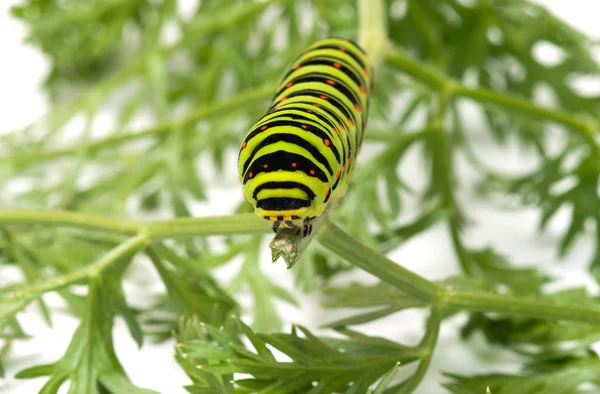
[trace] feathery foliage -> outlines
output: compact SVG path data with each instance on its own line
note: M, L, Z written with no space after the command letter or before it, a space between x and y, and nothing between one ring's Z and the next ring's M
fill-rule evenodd
M598 357L593 348L600 323L598 297L584 288L551 290L555 279L536 268L517 268L500 250L469 246L468 230L472 224L458 165L461 158L478 178L469 185L492 207L494 194L518 196L518 208L536 207L542 230L566 207L571 215L556 251L565 256L578 237L592 237L596 249L589 269L597 280L600 264L599 129L600 97L577 89L583 79L600 74L593 52L594 42L533 1L385 0L370 1L204 0L187 9L178 1L113 0L65 1L23 0L12 13L29 27L27 41L44 52L51 64L44 85L51 107L47 114L27 127L0 135L0 272L11 267L21 273L21 282L0 285L0 377L10 368L10 344L30 337L18 314L35 302L49 325L54 317L42 296L55 291L81 321L64 355L52 365L35 365L16 374L18 378L48 377L40 393L55 393L68 381L70 393L154 393L133 385L117 357L111 335L116 316L123 318L138 346L148 346L147 337L177 340L175 358L192 382L184 388L191 393L415 393L431 364L440 329L448 318L461 314L468 316L460 331L467 347L474 332L482 335L488 345L516 353L524 362L516 374L459 375L449 370L442 385L452 393L581 393L600 387ZM267 226L242 204L227 216L194 217L193 202L206 200L212 184L234 176L231 168L242 134L263 111L287 65L313 40L333 34L360 40L375 64L375 92L364 149L347 194L332 211L294 268L297 290L322 293L323 307L355 311L342 319L323 322L329 337L296 325L288 334L276 300L297 306L296 296L273 281L260 265ZM435 226L446 226L461 269L461 274L434 283L393 262L384 255ZM411 346L359 332L353 328L415 307L427 313L420 342ZM165 290L151 307L133 308L122 288L132 261L157 272ZM473 137L484 135L500 148L514 142L537 166L516 174L494 169L474 148ZM398 171L411 152L418 155L426 170L422 184L413 184ZM358 268L378 278L377 284L340 283L341 274ZM240 262L235 278L227 283L216 279L215 271L235 260ZM539 57L545 47L559 54L551 63ZM249 293L252 306L240 305Z

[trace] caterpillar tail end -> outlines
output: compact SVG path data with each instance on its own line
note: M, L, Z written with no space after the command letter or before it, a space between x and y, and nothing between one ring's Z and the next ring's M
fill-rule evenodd
M272 262L275 263L281 256L285 262L289 270L300 258L316 234L325 227L328 222L328 211L326 210L323 214L315 218L311 222L310 231L305 233L292 228L280 228L270 244L272 256Z

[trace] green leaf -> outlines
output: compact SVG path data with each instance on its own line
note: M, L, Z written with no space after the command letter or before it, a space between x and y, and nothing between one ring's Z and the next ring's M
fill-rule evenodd
M477 276L481 278L483 282L493 284L497 287L501 285L508 287L511 293L520 295L539 294L543 285L549 282L550 278L546 275L533 268L518 268L511 266L509 262L502 256L490 248L469 251L470 261Z
M102 280L96 278L92 280L87 298L87 305L85 313L63 357L57 362L53 364L37 366L21 371L16 377L23 378L30 378L48 375L50 378L39 392L43 394L57 393L64 381L70 380L70 386L69 393L99 393L98 388L99 381L112 394L122 393L124 388L128 392L150 394L156 391L136 389L128 380L114 352L112 341L112 330L115 313L115 294L108 290L110 282L118 282L120 277L120 271L115 271L116 276L107 276ZM107 288L103 288L101 284L107 284Z
M226 317L237 309L236 303L216 283L207 273L203 274L197 270L192 271L188 268L198 263L178 254L161 244L157 243L148 248L148 255L166 287L169 298L167 304L163 306L165 310L171 316L170 325L162 331L168 337L173 329L179 324L180 316L187 317L196 316L204 322L219 325L224 324Z
M392 307L387 307L378 309L374 311L366 312L354 315L353 316L337 320L323 325L323 327L333 328L364 324L387 316L394 313L399 312L405 308L394 306L390 306Z
M187 338L177 346L184 356L182 362L200 366L187 374L199 382L196 386L204 388L209 384L206 372L213 373L216 380L225 381L225 374L236 373L249 374L253 377L235 382L241 386L251 390L292 392L296 390L311 390L316 393L336 391L346 391L353 387L367 387L378 379L383 378L382 387L386 386L393 375L389 370L394 365L393 372L397 371L397 361L408 363L416 359L416 349L405 347L383 339L363 337L339 339L331 338L319 338L303 327L299 327L290 334L274 333L257 335L239 319L235 319L239 328L259 351L255 352L237 347L237 340L233 338L221 339L217 342L209 342L208 334L223 336L223 332L213 327L190 321L188 325L195 326L197 334L193 338L191 330L186 330ZM292 361L277 361L266 347L266 343L287 355ZM312 382L319 382L315 387Z
M27 306L31 302L31 298L27 297L9 297L5 299L0 298L0 328L8 324L13 319L16 314Z
M388 386L391 382L399 370L400 364L398 363L387 373L385 374L380 382L377 386L374 391L370 390L369 393L376 394L383 394Z
M99 381L109 392L114 393L148 394L157 394L157 391L145 389L134 386L122 373L115 371L111 372L100 374Z
M15 377L19 379L31 378L35 378L43 376L48 376L52 375L56 367L56 363L52 363L54 364L39 365L22 370L17 373Z

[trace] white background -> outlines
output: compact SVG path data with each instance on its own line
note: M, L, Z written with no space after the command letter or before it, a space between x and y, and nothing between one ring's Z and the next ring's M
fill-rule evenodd
M558 238L564 227L567 212L562 212L549 231L542 235L536 233L538 215L534 210L508 211L492 210L463 192L462 200L475 224L466 232L466 241L473 246L491 245L518 263L542 265L559 278L563 284L593 284L584 272L591 253L592 239L589 234L578 239L572 252L563 261L557 258L555 252ZM16 1L2 1L0 5L0 132L24 126L45 112L48 106L38 87L49 67L46 59L38 50L22 43L25 33L24 27L9 16L9 9ZM31 306L19 317L25 328L35 339L17 343L6 361L7 378L0 381L0 391L9 394L36 393L44 382L44 378L21 381L10 378L14 373L31 365L56 361L63 353L77 324L76 320L61 311L62 303L51 294L44 298L57 309L52 330L43 323L35 306ZM443 370L461 373L495 370L510 370L516 366L516 358L498 349L483 345L481 338L473 338L467 345L458 340L456 327L464 320L460 316L444 325L429 373L417 393L426 394L445 392L438 385ZM139 351L120 320L115 329L115 342L118 355L133 383L167 394L185 393L181 386L189 382L173 360L173 342L157 345L147 344ZM412 240L390 255L398 263L430 279L440 279L457 272L457 264L443 224ZM599 4L592 0L547 0L542 2L563 18L588 34L600 38ZM422 334L421 312L409 311L360 327L362 331L414 344ZM233 178L215 186L209 194L210 202L196 206L198 215L229 213L231 208L240 199L237 179ZM319 309L316 297L299 294L301 309L283 308L289 319L313 329L341 315ZM154 273L144 264L134 266L134 279L127 283L128 298L139 304L149 300L148 296L161 288ZM500 150L482 140L477 142L477 150L490 163L514 170L527 163L514 151ZM293 280L292 274L286 271L283 264L271 265L266 254L264 268L277 282L291 290ZM409 159L402 172L410 180L418 178L417 161ZM4 269L0 273L0 283L14 277L14 272ZM366 274L352 274L353 279L370 280Z

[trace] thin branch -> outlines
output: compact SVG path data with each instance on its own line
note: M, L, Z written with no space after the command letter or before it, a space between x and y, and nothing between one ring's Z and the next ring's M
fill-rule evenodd
M19 288L15 288L15 291L2 298L0 304L0 321L4 316L5 306L10 306L14 304L18 304L20 309L36 297L48 292L57 290L74 283L87 279L96 277L113 264L123 258L133 254L143 248L148 244L149 240L148 235L144 232L128 239L106 253L95 262L80 269L36 283Z
M547 302L524 299L486 293L467 292L461 291L454 292L450 291L446 296L444 302L447 307L472 312L502 313L508 316L521 317L538 318L556 321L576 321L600 325L600 308L593 308L568 304L554 304Z
M357 4L359 19L359 43L368 54L371 60L372 65L375 70L382 64L385 58L387 50L387 16L384 1L380 0L357 0Z
M433 307L427 323L426 333L418 347L418 349L422 351L422 355L416 372L407 380L401 384L398 388L397 394L408 394L413 392L419 385L423 379L428 369L436 346L443 317L442 309L435 307Z
M41 225L57 227L67 227L85 230L109 232L127 235L134 235L144 230L150 240L213 235L223 235L266 233L271 230L264 220L253 214L244 214L221 216L190 218L178 218L169 220L147 221L139 221L115 218L94 214L65 211L9 210L4 211L0 210L0 226L7 225Z
M140 231L144 226L144 222L124 219L119 219L101 215L68 211L50 210L0 210L0 226L9 225L42 225L58 227L70 227L88 230L105 231L120 234L134 235Z
M593 308L571 305L552 304L546 301L529 300L487 293L469 292L450 289L444 289L424 278L400 266L391 260L364 245L331 222L317 238L322 245L353 265L375 276L385 282L416 298L443 310L455 309L473 312L494 312L501 313L511 316L525 316L553 320L578 321L600 325L600 308Z
M553 122L558 123L570 128L581 131L586 137L591 138L600 130L600 120L585 117L555 108L539 106L528 100L523 98L505 93L499 93L488 89L480 88L472 88L456 83L451 84L450 94L459 97L469 98L482 104L492 104L507 110L517 111L536 118Z
M13 156L0 157L0 163L24 164L55 159L66 156L78 154L82 152L91 153L99 151L107 148L113 148L129 141L166 134L200 120L208 118L253 102L262 100L272 95L276 88L277 84L266 84L260 87L241 92L228 100L197 109L181 117L167 121L137 132L131 132L123 134L113 134L107 137L91 142L79 145L43 152L26 153Z
M501 108L519 112L536 118L557 123L581 132L589 141L593 142L593 136L600 131L600 120L582 116L555 108L539 106L523 98L505 93L500 93L484 88L470 88L446 76L432 67L411 58L398 49L390 47L386 58L387 64L408 74L434 89L439 90L447 90L448 96L470 98L482 104L492 104Z
M391 48L391 43L385 60L387 64L406 73L432 88L438 90L446 89L450 82L450 80L442 73L431 66L418 61L408 56L398 49Z
M430 304L441 301L442 289L433 283L418 275L404 268L361 243L360 241L354 238L332 223L329 223L325 230L318 235L317 240L326 248L330 250L350 263L356 266L414 297Z
M147 228L148 236L153 240L171 238L177 238L216 235L254 234L267 233L272 232L267 222L263 219L253 213L235 215L193 218L180 218L171 220L157 221L148 223Z

